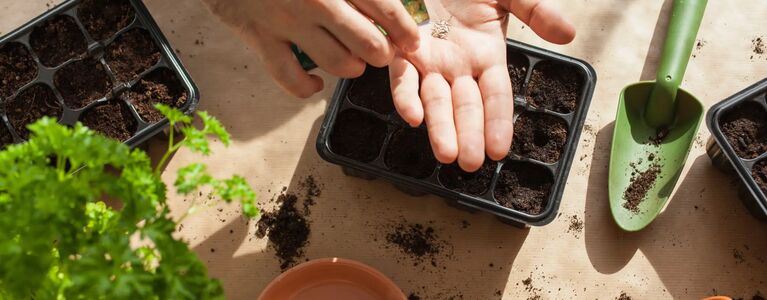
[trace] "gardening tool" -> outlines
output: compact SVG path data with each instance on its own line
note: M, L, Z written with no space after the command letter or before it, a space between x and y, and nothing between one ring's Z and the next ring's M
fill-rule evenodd
M611 212L618 226L627 231L639 231L655 219L667 202L680 176L703 115L703 105L692 95L679 87L686 69L708 0L675 0L663 50L655 81L639 82L625 87L620 96L614 129L610 159L608 189ZM628 205L626 194L635 194L645 192L636 206Z

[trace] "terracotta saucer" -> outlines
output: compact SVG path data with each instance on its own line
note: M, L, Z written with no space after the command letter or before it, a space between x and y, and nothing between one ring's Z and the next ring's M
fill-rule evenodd
M378 271L364 264L350 260L338 258L324 258L310 261L299 265L282 274L273 280L259 296L259 300L402 300L406 299L401 290L388 278Z

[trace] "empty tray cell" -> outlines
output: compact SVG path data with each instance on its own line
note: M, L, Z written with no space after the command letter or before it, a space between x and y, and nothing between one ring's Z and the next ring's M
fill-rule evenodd
M122 29L128 26L134 19L135 13L129 1L127 0L83 0L80 5L77 13L79 18L90 35L95 40L101 40L109 38Z
M158 48L153 41L150 33L142 29L133 29L121 35L111 44L106 48L106 60L118 80L124 82L134 79L137 75L158 63L160 59L160 53Z
M487 191L497 168L497 163L488 159L487 159L479 170L473 173L464 172L457 163L441 166L439 174L439 180L442 185L447 188L457 192L472 195L482 195Z
M329 140L331 150L337 154L346 157L362 162L369 162L375 159L379 154L387 134L387 126L385 122L368 113L356 110L347 110L337 115Z
M511 81L514 94L520 93L522 89L526 77L529 64L528 60L526 56L518 52L507 52L507 60L509 71Z
M748 159L752 159L767 151L767 113L763 107L759 104L754 102L744 102L724 113L720 120L720 125L722 132L739 157Z
M402 128L394 133L388 145L385 155L385 163L393 172L420 179L428 177L432 174L437 165L437 162L433 154L426 131L421 129L407 128Z
M392 98L388 68L379 68L368 66L363 75L352 82L351 87L348 92L348 97L350 101L356 105L375 111L382 114L387 114L394 111L394 106Z
M149 123L156 123L165 117L153 106L157 103L180 109L185 105L188 99L188 95L186 90L173 72L168 69L162 68L154 71L148 74L139 81L138 84L125 93L125 99L132 104L142 119Z
M32 49L37 55L42 64L49 67L55 67L86 52L87 48L85 37L72 17L64 15L60 15L52 18L44 22L33 30L30 37L30 45Z
M512 152L515 154L547 163L556 163L560 158L567 140L568 132L568 127L566 121L558 117L544 113L526 112L519 116L514 125L514 134L512 148Z
M19 93L17 97L5 103L5 110L9 121L20 137L26 139L28 138L29 132L26 126L45 116L52 117L56 119L60 118L63 110L62 106L59 102L51 88L44 84L38 83L30 87Z
M83 113L80 120L83 124L89 128L99 132L113 139L123 142L129 139L136 132L137 126L137 122L127 105L120 101L111 101L92 107Z
M7 146L13 143L13 138L10 131L6 128L4 124L0 120L0 150L4 149Z
M7 97L13 94L21 87L35 78L37 74L37 66L30 52L23 44L13 42L0 46L0 97Z
M517 210L532 215L537 215L542 213L546 206L553 183L553 177L549 170L542 166L532 163L516 161L510 161L503 166L494 193L496 201L503 206Z
M63 67L54 74L54 84L61 94L64 100L65 105L71 109L79 109L84 107L94 101L106 96L110 92L112 85L103 65L99 62L89 58L73 62Z
M545 61L537 64L533 67L531 78L526 90L526 101L537 108L542 108L561 113L570 113L574 111L578 103L583 82L583 75L575 66L549 61Z

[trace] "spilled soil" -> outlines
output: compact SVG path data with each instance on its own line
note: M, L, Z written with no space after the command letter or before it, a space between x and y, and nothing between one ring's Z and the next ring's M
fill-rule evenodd
M623 207L636 214L640 212L639 207L646 197L647 193L654 185L660 173L661 169L660 165L654 163L646 170L640 172L636 171L633 173L629 187L624 191L623 198L625 200Z
M444 240L440 238L433 227L416 223L402 222L391 226L387 228L386 239L387 247L398 249L402 253L413 260L413 266L418 266L427 263L435 267L438 265L438 256L446 251L452 250L450 245Z

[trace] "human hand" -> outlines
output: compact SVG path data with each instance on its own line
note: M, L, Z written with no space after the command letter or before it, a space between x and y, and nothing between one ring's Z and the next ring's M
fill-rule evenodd
M412 52L420 46L417 26L399 0L349 0L355 7L342 0L203 0L213 12L234 29L255 49L266 69L283 89L298 97L308 97L322 89L323 83L320 77L306 72L292 53L290 46L294 43L309 55L320 68L336 76L350 78L361 76L367 64L379 67L389 65L397 48L402 52ZM380 25L388 33L388 39L375 25Z
M414 53L398 52L389 68L392 92L395 107L404 120L412 126L418 126L425 120L435 157L442 163L452 163L457 159L461 168L470 172L480 169L486 155L494 160L501 160L508 154L513 134L513 111L514 107L511 83L507 68L505 39L509 13L513 14L544 39L559 44L569 43L575 36L575 29L542 0L425 0L432 25L421 27L421 47ZM449 30L443 39L432 36L433 23L448 20Z

